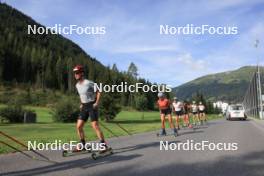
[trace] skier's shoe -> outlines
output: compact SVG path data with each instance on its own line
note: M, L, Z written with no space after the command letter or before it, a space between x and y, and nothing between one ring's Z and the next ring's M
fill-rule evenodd
M90 145L86 143L81 141L78 145L77 143L77 146L71 151L74 152L89 151L93 150L92 149L91 145Z
M157 134L157 136L166 136L166 132L165 129L161 129L160 133Z
M172 130L172 134L175 136L178 136L178 132L176 128L172 129L170 130Z
M101 144L103 145L105 149L104 150L100 150L99 153L99 154L103 154L111 150L113 150L104 143Z

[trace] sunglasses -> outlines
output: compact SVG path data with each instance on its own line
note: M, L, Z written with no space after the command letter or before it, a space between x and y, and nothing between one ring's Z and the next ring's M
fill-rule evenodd
M76 72L73 74L77 74L75 75L80 74L83 72Z

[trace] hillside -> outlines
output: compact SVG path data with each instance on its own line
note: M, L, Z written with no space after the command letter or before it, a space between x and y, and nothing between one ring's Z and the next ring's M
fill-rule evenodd
M238 102L242 101L245 92L251 79L253 73L256 69L256 67L250 66L245 66L233 71L229 71L220 73L212 74L198 78L194 80L177 87L173 88L173 93L178 97L182 99L189 99L193 96L198 92L203 94L207 98L211 100L224 100L232 102Z
M0 3L0 90L0 103L7 104L11 96L17 99L23 99L24 104L33 104L42 105L55 103L53 98L49 98L54 95L48 92L59 92L58 95L69 95L74 93L75 89L74 87L75 81L73 77L72 68L77 64L82 64L85 68L85 77L98 83L107 84L119 84L126 81L128 85L138 82L150 85L153 84L143 78L136 78L137 73L132 72L138 69L131 69L131 63L127 72L120 72L114 63L113 68L106 67L83 51L78 45L61 35L50 34L34 35L27 35L27 29L28 25L42 26L30 17L4 3ZM128 91L123 93L104 93L102 96L101 105L104 109L104 113L113 115L112 111L120 109L121 106L135 106L139 104L138 101L142 100L147 109L154 109L154 102L156 98L156 94L151 92L133 94ZM32 97L36 97L32 102ZM19 87L19 91L15 89Z
M0 3L0 64L0 80L6 82L27 83L43 88L52 88L64 90L71 90L73 83L71 68L77 63L81 63L84 64L88 73L88 77L92 79L97 79L97 75L107 70L100 62L93 58L92 58L87 54L76 44L60 35L44 34L46 35L27 35L27 26L32 25L43 26L27 16L6 4Z

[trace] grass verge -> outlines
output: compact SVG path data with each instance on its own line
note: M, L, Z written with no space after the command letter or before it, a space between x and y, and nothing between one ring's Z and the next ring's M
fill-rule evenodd
M37 123L33 124L0 124L0 130L6 133L27 144L28 141L33 141L46 143L47 142L53 142L56 140L60 140L63 142L68 142L71 140L78 140L76 131L75 127L75 123L52 123L52 116L50 108L40 107L35 107L29 106L28 108L35 111L38 117ZM121 111L117 116L114 121L108 123L101 121L99 122L101 123L112 131L117 136L127 135L122 129L118 127L116 123L120 124L123 127L133 134L151 131L158 130L160 129L160 123L159 112L149 112L127 111ZM96 136L93 131L89 123L87 123L85 127L85 132L87 140L96 140ZM13 152L15 151L4 145L0 144L0 154ZM20 149L24 149L18 145L0 135L0 140L10 144ZM106 128L101 127L103 131L106 138L113 137L113 135L105 129ZM209 120L219 118L219 115L209 115L208 118Z

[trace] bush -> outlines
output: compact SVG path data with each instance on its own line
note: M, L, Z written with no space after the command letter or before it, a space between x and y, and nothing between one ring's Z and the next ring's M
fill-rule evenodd
M30 93L28 92L21 92L17 94L16 97L16 101L17 101L21 104L26 105L31 103Z
M24 114L27 113L35 113L35 112L30 110L24 109L22 105L24 104L23 98L22 100L21 97L17 97L12 99L9 98L9 101L5 104L7 104L7 107L1 108L0 111L0 120L1 122L18 123L22 123L24 120Z
M148 99L143 95L137 95L135 98L135 108L140 111L143 111L147 109L148 103Z
M61 100L54 106L53 111L53 120L56 122L75 122L79 114L79 104L78 104L70 99L65 99L67 100Z
M7 107L0 109L1 122L2 121L6 121L10 123L22 123L24 120L24 113L28 112L33 113L32 111L27 110L23 109L21 105L20 105L14 104L16 105L8 105Z
M39 106L43 106L47 104L47 93L44 91L42 90L38 90L36 91L31 94L31 104L34 105Z
M99 105L99 114L102 120L108 121L113 120L116 116L121 110L121 106L119 104L119 99L115 97L115 94L111 93L103 93L100 100Z
M6 104L10 101L10 97L15 97L16 96L14 91L8 90L9 91L4 91L0 93L0 103L5 104Z

